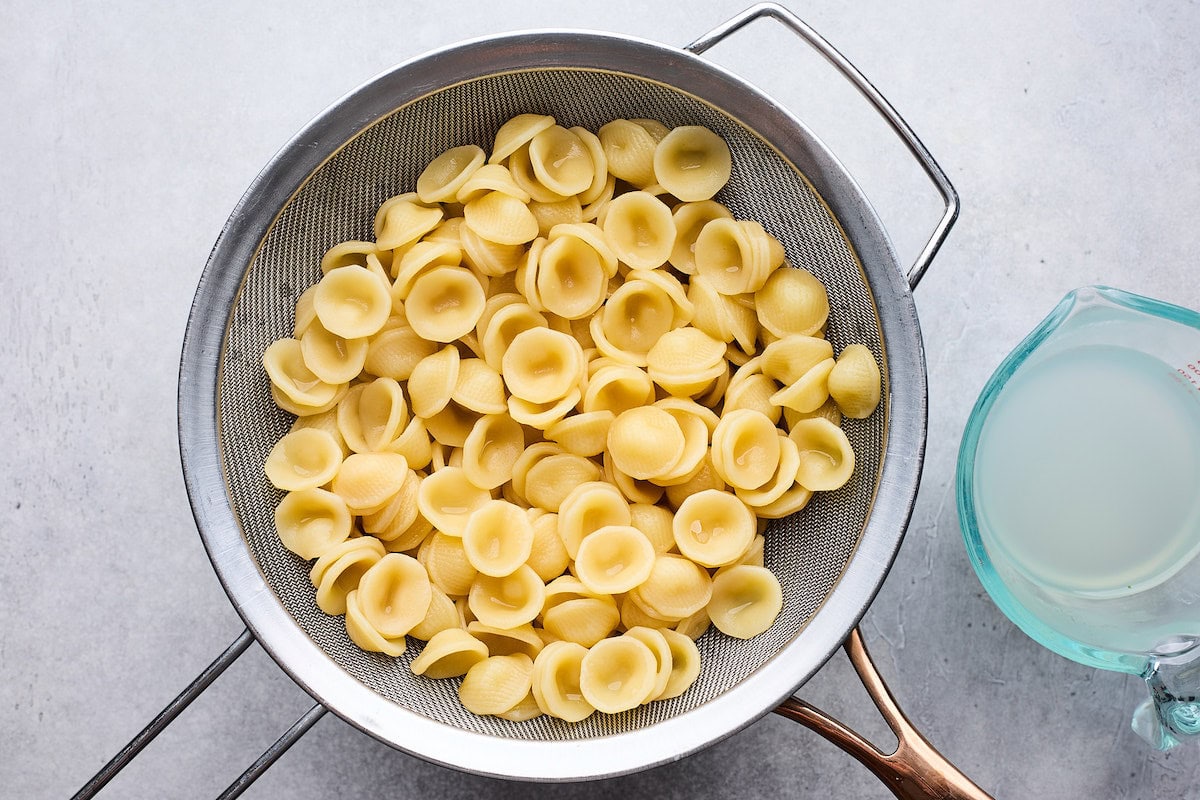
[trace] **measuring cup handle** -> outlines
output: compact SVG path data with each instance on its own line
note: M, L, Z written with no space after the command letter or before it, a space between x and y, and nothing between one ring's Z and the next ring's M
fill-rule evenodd
M684 48L692 53L701 54L756 19L763 17L775 19L810 45L851 82L882 116L911 152L940 193L944 204L944 211L932 234L906 275L910 288L915 289L957 218L960 208L960 202L956 191L942 169L910 127L893 107L859 70L825 39L799 18L780 5L768 2L755 5L695 40Z
M1151 696L1137 708L1132 719L1133 730L1152 746L1159 750L1168 750L1186 741L1200 741L1200 656L1194 652L1176 660L1165 658L1153 658L1143 675Z
M842 723L813 706L795 697L787 699L775 712L800 723L823 736L858 760L874 774L901 800L994 800L955 767L930 744L905 717L869 657L859 630L855 628L843 644L845 652L871 698L898 740L896 751L886 754Z

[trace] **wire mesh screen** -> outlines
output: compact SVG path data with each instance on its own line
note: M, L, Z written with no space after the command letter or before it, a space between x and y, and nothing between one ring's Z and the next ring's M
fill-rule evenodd
M342 240L371 240L374 211L387 198L411 190L428 161L450 147L474 142L488 151L498 127L519 113L551 114L564 126L580 125L594 131L613 118L654 118L669 126L703 124L727 140L733 155L732 179L717 197L739 218L756 220L783 243L790 263L810 269L826 286L832 303L827 335L837 352L852 341L868 345L887 372L879 321L862 269L839 224L807 181L746 123L671 87L632 76L597 70L554 68L498 74L438 90L379 119L346 144L313 173L279 213L247 271L230 316L217 389L223 465L232 505L264 579L303 631L351 675L377 693L380 703L395 703L447 725L502 737L547 740L584 739L645 726L701 705L746 678L798 635L835 585L854 550L871 508L884 451L885 407L866 420L846 420L843 424L856 453L857 465L852 481L838 492L818 494L803 512L773 523L766 533L765 560L783 584L784 607L773 627L747 642L711 630L698 641L702 659L701 676L684 695L616 715L596 714L574 725L546 717L518 723L466 713L457 699L457 679L436 681L412 675L408 666L421 647L413 640L399 659L362 651L349 640L343 618L319 611L308 575L310 565L280 545L272 515L282 495L264 477L263 461L294 419L274 405L260 358L270 342L292 334L296 297L319 279L321 254Z

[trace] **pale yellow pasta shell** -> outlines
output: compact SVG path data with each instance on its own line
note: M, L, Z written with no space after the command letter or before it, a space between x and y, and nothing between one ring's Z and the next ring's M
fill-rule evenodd
M592 203L602 195L609 178L608 164L601 141L597 135L583 127L576 126L568 129L577 136L591 158L593 167L592 179L588 187L579 193L579 199L582 204L587 205Z
M507 406L503 380L499 372L478 358L467 358L461 360L452 399L467 409L483 414L500 414L506 412Z
M637 187L646 187L656 182L654 171L654 153L658 142L645 128L630 120L618 119L607 123L599 129L598 134L607 162L608 170L612 175Z
M307 429L314 429L323 431L331 436L337 443L343 457L350 452L338 428L336 414L336 408L320 414L296 417L289 431L295 431Z
M432 598L425 615L420 622L410 630L409 635L422 640L427 641L441 631L460 628L460 621L457 609L453 600L439 588L431 584Z
M644 281L665 293L671 301L673 309L671 327L676 328L690 323L694 315L694 308L687 296L686 290L676 277L663 267L653 269L632 269L625 275L625 281Z
M571 642L559 641L547 644L534 661L532 691L538 706L545 714L570 722L579 722L591 715L596 710L583 696L579 684L582 661L588 651L584 646Z
M367 267L367 255L379 255L379 250L374 242L351 240L341 242L333 246L323 254L320 264L322 274L325 274L336 268L353 265Z
M349 384L344 384L334 387L334 393L330 400L324 404L313 406L298 403L272 383L270 388L272 399L278 407L299 417L320 415L332 410L344 396L348 390Z
M713 200L703 200L698 202L684 202L675 206L672 211L676 229L676 237L669 258L669 263L681 272L688 275L696 274L695 256L694 252L696 240L705 224L711 220L720 218L733 219L733 214L723 205Z
M337 495L324 489L303 489L285 494L275 510L275 530L284 546L304 560L317 558L330 548L346 540L350 533L350 513L345 501Z
M791 384L795 382L816 365L833 357L832 345L826 339L805 335L795 334L783 337L767 345L762 352L760 363L762 373L784 384Z
M534 538L530 556L527 563L538 575L540 579L547 582L562 574L568 567L570 559L558 530L558 514L546 513L534 518L531 523L534 534Z
M734 563L750 544L757 531L755 515L737 496L716 490L706 490L685 499L676 512L673 523L673 531L676 544L684 556L705 567L716 567Z
M840 488L848 481L854 471L855 455L847 437L841 428L822 418L799 420L789 433L789 437L794 441L799 451L800 463L797 471L796 482L810 491L830 491Z
M446 345L440 351L419 361L413 368L409 378L407 388L413 414L419 417L428 418L439 412L451 401L458 379L461 357L457 349L452 345Z
M497 132L488 161L491 165L501 162L519 148L529 142L539 133L555 124L555 119L549 115L521 114L506 121Z
M642 503L634 503L629 506L631 520L629 524L641 531L651 544L656 554L665 553L674 549L675 545L672 523L674 517L670 510L659 505Z
M727 295L739 295L758 291L764 285L771 273L783 263L784 255L782 245L754 221L742 221L722 218L707 222L697 237L694 250L697 272L711 282L718 292Z
M529 204L529 210L537 221L539 236L546 237L553 228L562 225L583 223L583 212L582 207L577 197L572 196L555 202L540 202L534 201Z
M664 494L664 487L650 481L631 477L617 468L610 453L606 451L603 455L603 473L604 479L616 486L621 494L631 503L657 503Z
M583 205L582 216L584 222L594 222L602 217L615 194L616 184L616 177L610 174L606 179L595 198Z
M418 507L421 513L443 533L458 537L462 536L471 513L492 499L488 490L471 483L464 469L457 467L445 467L434 472L422 481L418 495Z
M725 345L696 328L682 327L664 334L647 354L647 373L656 384L674 396L683 397L697 396L705 392L727 372L727 365L724 359Z
M468 480L474 485L484 489L493 490L511 480L514 464L525 448L524 433L521 425L506 414L483 415L474 425L463 446L463 470Z
M526 144L511 154L508 160L507 164L514 181L523 191L529 195L533 202L552 203L566 199L564 196L544 185L537 176L532 163L529 144Z
M644 642L632 637L621 636L600 641L593 645L582 659L580 675L580 688L585 699L598 710L607 713L618 713L635 707L646 701L654 690L657 673L657 665L654 654Z
M381 377L389 377L398 381L407 381L416 365L424 358L438 351L438 345L423 338L407 324L400 327L385 329L369 339L364 368L368 373Z
M829 394L845 416L856 419L864 419L872 414L879 403L881 395L881 378L879 368L869 349L862 344L851 344L843 349L828 377Z
M480 336L485 361L494 369L500 372L503 368L503 358L513 340L519 334L536 327L549 328L548 322L543 315L524 302L522 295L516 295L522 302L509 303L498 309L488 318L486 327L482 327L484 319L480 320L481 331Z
M467 631L486 645L489 655L510 655L520 653L532 659L538 656L545 644L531 624L527 623L513 628L502 629L485 625L476 619L467 624Z
M761 325L776 336L783 337L794 334L812 335L823 329L828 319L829 311L829 300L824 286L813 274L801 267L777 269L755 295L755 306Z
M587 412L571 415L548 427L545 432L546 438L559 444L568 452L578 456L591 457L601 454L606 446L608 431L616 417L612 411L606 410Z
M590 329L600 351L609 357L638 366L645 366L647 352L673 327L676 309L669 295L659 287L644 280L628 280L607 299L602 314L593 317Z
M502 192L492 191L467 203L464 208L465 225L484 239L503 245L520 245L533 241L538 235L537 220L524 202L517 198Z
M263 356L263 364L273 386L293 404L314 409L308 413L318 413L332 406L346 386L326 383L315 375L304 362L300 342L290 338L278 339L268 346Z
M575 573L588 589L597 593L620 594L636 587L648 578L656 556L654 547L640 530L630 525L604 526L585 537L580 543L575 560Z
M559 236L548 243L539 256L536 278L538 296L543 306L549 311L567 319L578 319L594 313L605 300L607 292L607 280L601 255L583 239L575 236Z
M584 412L608 411L617 416L628 410L650 404L654 399L654 384L646 372L633 365L609 365L601 368L590 376L583 398L582 408Z
M306 289L297 299L295 306L295 319L293 329L293 338L300 340L303 334L316 319L316 313L312 303L316 290L315 284Z
M457 202L464 205L472 200L476 199L491 191L498 191L516 198L527 204L531 199L529 194L518 186L508 168L501 164L491 163L481 167L473 173L458 191L456 197Z
M530 469L541 459L564 452L562 448L556 444L548 442L535 442L529 446L518 456L513 465L512 472L511 485L515 494L524 499L527 487L526 480Z
M711 450L705 457L697 471L686 482L665 487L667 499L672 507L678 508L685 498L700 491L711 489L725 490L729 488L712 465Z
M835 365L834 359L830 358L815 365L794 382L784 387L770 397L771 403L801 412L811 412L821 407L829 399L828 378Z
M416 278L405 302L405 309L410 325L421 336L432 341L451 342L465 335L474 328L482 312L485 300L485 291L470 271L460 267L440 266L423 273Z
M656 669L654 685L647 698L647 702L658 699L665 690L672 673L672 653L666 638L659 628L646 626L633 626L625 631L624 636L636 639L646 645L651 651L655 658Z
M608 432L608 450L617 469L634 478L641 479L650 479L667 474L684 453L686 440L678 422L667 411L651 406L628 409L616 417Z
M373 628L386 638L394 639L405 635L424 618L430 604L432 595L431 585L425 568L414 558L398 553L389 553L381 558L363 574L358 584L358 609Z
M275 487L287 491L312 489L325 485L333 478L342 462L343 454L339 443L331 434L319 429L309 428L291 431L277 442L268 456L264 469L268 478Z
M382 653L392 657L398 657L406 651L406 637L388 638L379 633L364 616L358 604L358 590L356 589L347 594L345 620L346 630L352 642L365 651Z
M423 240L415 243L394 263L394 281L390 290L394 310L402 309L415 281L423 273L439 266L461 266L463 259L463 251L457 243Z
M452 400L447 406L437 413L425 420L426 427L435 441L453 450L451 459L446 462L455 466L461 466L461 450L475 424L482 415Z
M466 673L458 690L460 702L471 713L482 715L498 715L510 710L522 701L532 688L533 662L528 656L518 654L505 656L492 656L472 666Z
M630 525L632 520L629 505L616 487L606 482L595 481L576 486L561 502L558 512L558 533L570 558L576 558L581 541L601 528L613 525Z
M775 472L767 482L760 487L753 489L745 489L735 486L735 492L739 498L754 510L764 506L768 506L781 498L795 483L800 462L799 451L794 441L779 430L778 437L780 444L780 457Z
M670 208L655 196L643 191L633 191L615 197L607 206L601 227L613 251L621 261L634 268L652 269L666 263L674 245L676 232Z
M673 129L658 143L654 153L653 166L656 180L671 194L686 203L711 199L728 181L731 175L732 159L729 147L721 137L703 126L681 126Z
M463 676L473 666L488 657L487 647L462 628L451 628L439 632L429 639L421 653L412 660L409 668L414 674L436 679Z
M430 464L432 457L432 445L423 419L414 416L408 423L404 430L387 448L391 452L395 452L405 456L411 469L424 469Z
M524 244L508 245L489 241L464 224L460 234L463 250L463 260L469 267L493 278L512 274L525 260L527 249Z
M558 125L554 125L539 132L529 141L529 156L535 175L544 186L560 195L567 196L579 194L591 187L596 171L590 151L581 138L577 134Z
M638 627L644 627L657 629L670 628L678 623L674 620L661 619L648 613L634 601L629 593L623 595L620 604L621 626L626 630Z
M779 388L775 381L763 373L755 373L738 382L730 382L725 393L723 410L727 413L739 409L753 410L767 417L776 426L782 417L782 408L770 402L770 398Z
M322 381L335 385L346 383L358 376L365 364L369 343L367 338L347 339L327 331L319 320L313 320L301 337L301 352L306 366Z
M346 595L356 589L363 574L386 554L380 542L372 537L359 537L345 541L325 552L316 562L310 572L310 579L316 589L316 603L321 610L330 615L344 614L346 610Z
M672 405L665 405L664 401L677 401L681 399L671 397L658 402L655 406L664 410L676 420L684 436L684 448L679 458L669 471L655 478L655 482L665 486L673 484L686 482L698 471L708 451L710 431L703 415L695 413L689 408Z
M664 688L655 699L663 700L682 695L695 681L699 675L701 663L699 651L692 637L677 631L668 629L660 631L667 643L671 658L671 669Z
M601 476L601 469L589 459L570 454L556 454L539 460L531 466L526 475L524 495L533 506L552 512L558 512L563 501L574 489L580 485L597 481Z
M756 489L767 483L777 469L780 458L779 431L769 418L754 410L740 409L724 414L713 433L712 442L712 460L715 468L722 479L735 488Z
M388 448L402 432L409 419L408 407L399 383L392 378L378 378L372 382L355 385L338 406L338 421L339 429L348 446L355 452L381 451Z
M542 716L543 712L540 709L531 691L516 705L508 710L497 715L499 718L515 722L524 722Z
M543 615L543 626L546 631L561 641L572 642L586 647L590 647L609 636L616 629L620 622L620 615L615 601L609 596L583 597L563 601L546 610Z
M418 518L417 496L422 478L410 468L399 491L379 510L362 516L362 525L364 530L385 543L396 539L411 528Z
M714 577L712 597L707 607L713 625L727 635L742 639L749 639L767 630L775 620L782 608L782 591L778 580L772 572L766 568L748 565L737 565L721 571Z
M391 198L383 203L377 212L375 225L377 249L385 251L402 248L415 242L438 225L444 216L441 207L422 205L414 192Z
M573 389L577 388L585 373L586 365L581 345L571 336L546 328L534 327L517 334L504 353L501 371L508 389L514 397L533 403L549 403L564 397Z
M484 164L486 156L482 149L476 145L469 144L448 149L431 161L422 172L416 182L416 194L423 203L451 202L455 200L458 191L471 175L476 170Z
M469 562L460 536L452 536L439 531L435 531L424 538L418 551L418 560L425 566L432 584L449 596L463 596L469 593L477 577L477 571Z
M470 610L481 623L497 628L513 628L533 621L541 611L545 594L545 585L533 570L526 565L522 565L509 575L501 577L479 575L471 586L468 597Z
M607 602L613 602L612 596L591 592L578 578L570 574L564 574L547 583L543 608L543 614L566 602L583 598L596 599Z
M664 619L682 619L696 613L707 605L711 597L712 583L710 576L700 565L683 556L664 554L657 556L649 578L629 594L649 613Z
M331 484L332 491L342 498L352 513L361 514L378 509L390 500L401 488L408 474L407 460L401 455L389 452L353 453L343 461Z
M464 549L470 562L481 574L501 578L512 573L526 562L530 556L534 535L533 528L524 509L503 500L489 500L470 514L462 535Z
M711 621L708 615L707 610L702 608L694 614L679 621L675 625L673 630L695 641L705 634L711 627Z
M817 417L821 417L840 427L842 420L842 413L832 397L816 410L809 412L800 412L784 407L783 414L785 426L789 431L799 420Z

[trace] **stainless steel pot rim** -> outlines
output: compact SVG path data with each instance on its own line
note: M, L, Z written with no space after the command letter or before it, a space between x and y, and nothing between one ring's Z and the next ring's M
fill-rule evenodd
M724 68L684 50L630 36L574 30L542 30L479 38L443 48L406 62L365 83L326 109L280 150L249 187L219 237L201 277L185 336L179 383L180 446L185 481L197 524L211 561L229 597L259 642L298 684L343 719L384 742L437 763L482 774L531 780L579 780L618 775L679 759L743 728L789 696L831 656L868 607L892 562L912 510L925 444L926 404L924 354L912 296L885 230L864 195L830 151L792 114ZM693 95L739 119L773 145L807 177L841 223L860 258L877 305L886 347L890 390L885 455L872 514L842 578L802 633L744 682L695 709L636 730L580 741L552 742L494 738L443 725L380 698L334 663L295 623L267 585L248 548L226 492L217 426L216 387L227 324L246 268L282 206L312 172L351 137L394 109L450 85L499 72L534 68L596 69L636 75Z

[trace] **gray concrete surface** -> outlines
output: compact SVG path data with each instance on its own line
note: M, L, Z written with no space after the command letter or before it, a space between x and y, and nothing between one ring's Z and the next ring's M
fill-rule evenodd
M0 797L48 798L69 796L242 629L196 536L182 482L175 433L176 368L190 300L209 249L242 191L279 146L330 101L399 60L464 38L518 28L557 26L617 31L682 45L743 8L745 0L653 4L625 2L255 3L53 2L0 6L0 365L4 408L0 457ZM922 489L905 545L862 627L879 666L908 713L948 756L999 798L1177 798L1200 796L1200 751L1152 753L1128 730L1128 715L1144 691L1137 679L1078 666L1036 647L1000 615L983 594L963 554L951 487L957 443L975 396L998 361L1069 288L1099 281L1200 309L1196 87L1200 81L1200 7L1137 2L810 2L793 6L869 74L939 158L963 197L963 216L917 294L929 359L930 431ZM484 779L435 767L376 742L330 714L252 788L246 797L889 797L870 775L830 744L774 715L678 764L596 784L539 786ZM711 54L798 111L858 175L904 254L914 255L937 214L936 197L872 113L782 30L760 24ZM212 797L309 705L307 697L255 646L101 795L115 798ZM879 737L884 729L840 656L802 689L802 695Z

